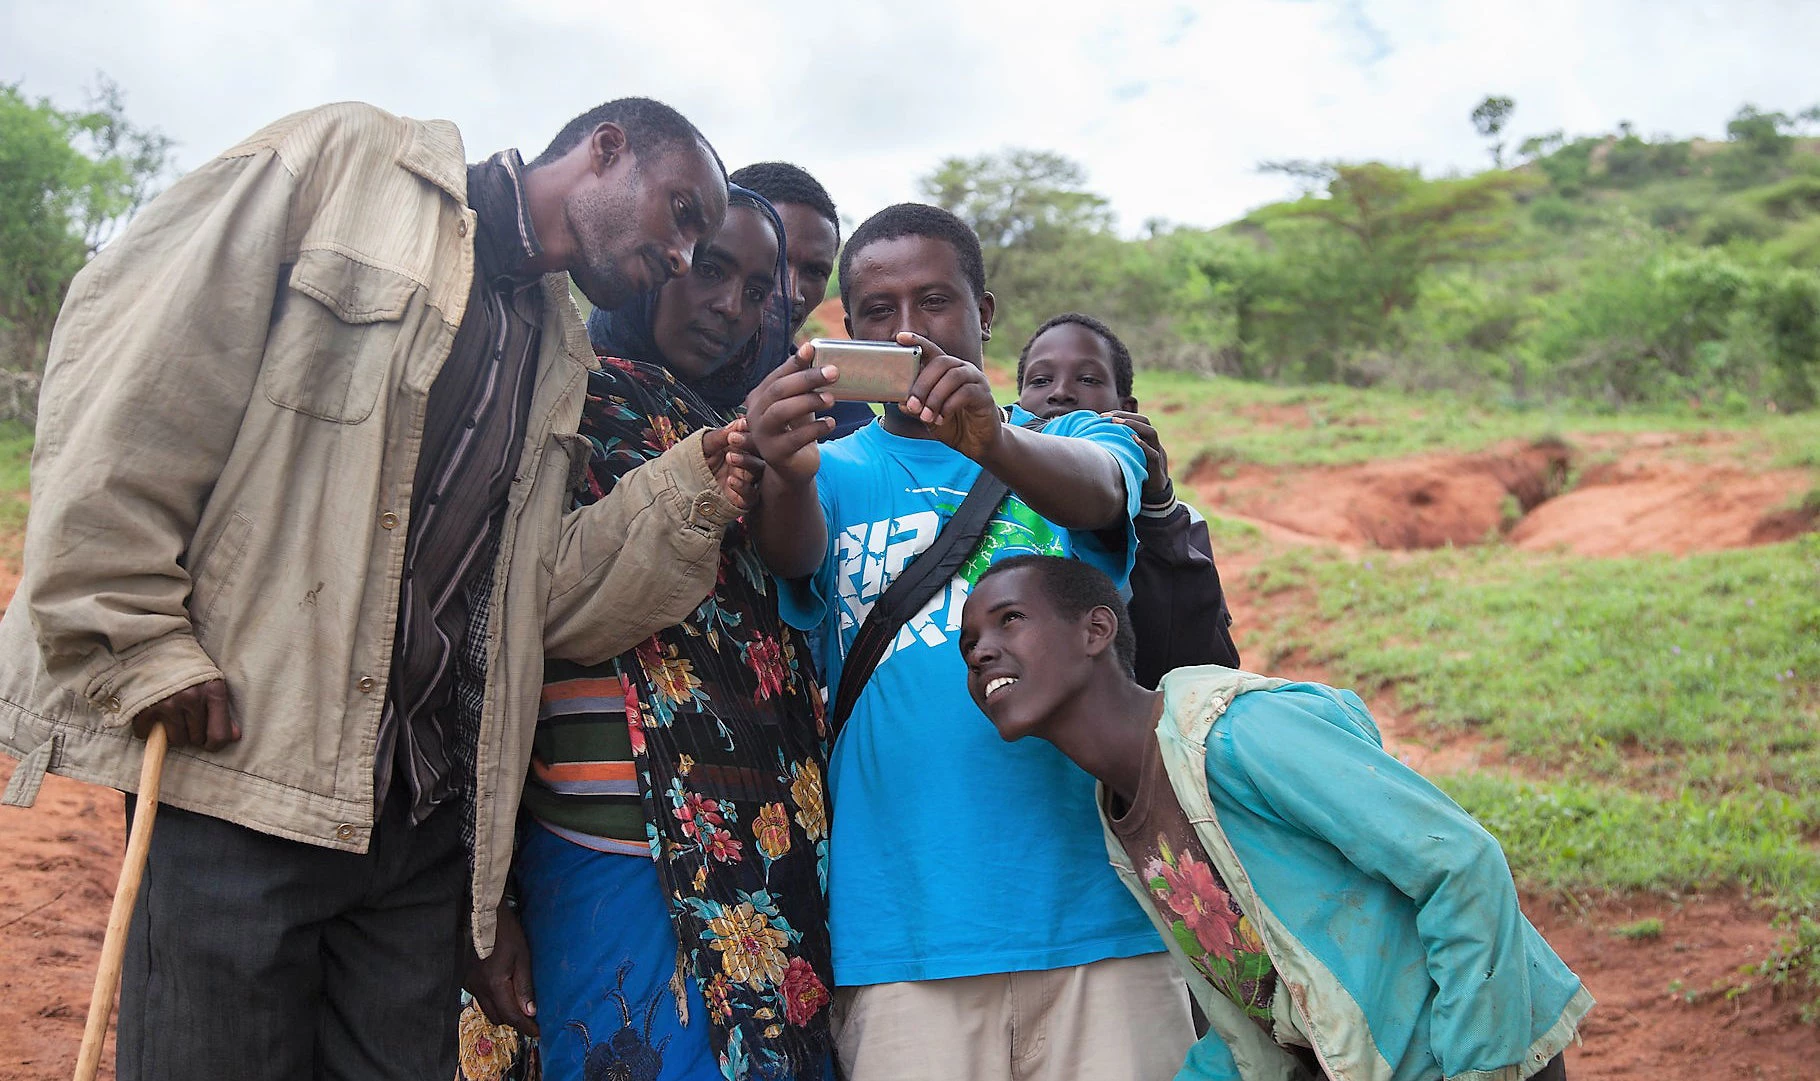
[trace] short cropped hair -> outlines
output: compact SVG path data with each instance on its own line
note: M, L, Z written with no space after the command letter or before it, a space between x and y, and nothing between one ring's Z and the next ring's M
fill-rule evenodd
M850 298L850 267L856 254L872 243L914 236L936 240L949 244L955 252L960 269L978 301L986 293L983 256L978 236L968 224L947 210L927 204L900 202L874 214L857 228L840 257L839 272L841 299L844 307L848 307Z
M1115 388L1120 397L1132 396L1134 376L1133 362L1129 350L1119 337L1102 321L1092 316L1077 312L1067 312L1048 319L1033 333L1020 352L1016 376L1017 387L1022 390L1026 367L1031 348L1036 340L1044 333L1057 326L1067 324L1077 325L1090 331L1106 342L1112 355Z
M626 133L627 142L634 155L654 154L658 158L675 149L686 149L698 143L708 149L724 178L725 166L705 136L674 108L650 98L630 97L609 101L574 118L565 125L550 144L529 166L534 168L546 165L564 156L605 122L615 124Z
M1127 609L1115 584L1104 572L1078 559L1028 554L1011 557L993 564L979 579L980 584L993 577L1021 569L1031 570L1039 581L1041 590L1060 615L1069 620L1078 620L1096 607L1105 607L1112 611L1117 623L1113 647L1117 658L1128 675L1135 675L1136 634Z
M728 175L730 182L758 193L774 205L789 203L807 207L834 225L838 245L840 222L836 207L825 187L805 170L791 163L773 161L749 164Z

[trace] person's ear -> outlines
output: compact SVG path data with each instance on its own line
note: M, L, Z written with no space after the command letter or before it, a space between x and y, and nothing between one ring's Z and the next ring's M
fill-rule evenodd
M996 311L996 299L989 290L982 294L979 304L981 341L991 341L991 324Z
M1089 658L1096 658L1114 645L1118 629L1118 619L1114 612L1106 606L1097 606L1089 611L1083 619L1082 629L1085 636L1086 653Z
M1121 409L1126 412L1140 413L1139 402L1135 396L1127 395L1121 399Z
M603 122L594 129L589 138L590 163L593 173L603 173L631 155L625 130L613 122Z

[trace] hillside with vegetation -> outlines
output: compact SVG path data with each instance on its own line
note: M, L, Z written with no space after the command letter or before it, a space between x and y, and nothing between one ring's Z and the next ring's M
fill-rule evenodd
M1274 383L1329 383L1462 392L1521 408L1571 400L1609 409L1667 405L1711 414L1811 408L1820 389L1820 140L1805 137L1820 121L1820 106L1795 115L1743 106L1720 141L1639 135L1626 123L1615 132L1573 138L1557 133L1523 139L1507 158L1502 138L1515 111L1508 99L1490 98L1472 117L1490 140L1494 167L1474 175L1435 177L1381 162L1287 161L1259 166L1297 181L1304 193L1212 230L1151 221L1137 240L1118 235L1108 202L1087 189L1081 167L1055 154L1027 151L947 161L922 181L925 195L965 216L980 231L1005 330L999 348L1012 350L1048 314L1073 308L1099 314L1129 339L1142 363Z

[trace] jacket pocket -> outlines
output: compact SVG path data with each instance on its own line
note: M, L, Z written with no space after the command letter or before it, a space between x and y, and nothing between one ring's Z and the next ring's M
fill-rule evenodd
M218 539L194 561L187 564L192 580L189 608L192 624L200 637L222 599L230 593L247 546L253 522L244 515L235 511L223 527Z
M267 341L262 381L266 397L275 405L327 421L352 424L365 420L373 411L379 389L385 385L399 341L401 323L416 287L408 277L323 248L302 251L280 288Z

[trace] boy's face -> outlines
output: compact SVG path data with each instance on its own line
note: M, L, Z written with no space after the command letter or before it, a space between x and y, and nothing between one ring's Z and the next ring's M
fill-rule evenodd
M1031 345L1025 363L1018 404L1028 412L1047 420L1079 409L1102 413L1121 409L1136 411L1136 399L1118 396L1112 348L1098 333L1076 323L1062 323L1043 332Z
M969 694L1007 742L1042 733L1050 718L1084 686L1092 666L1086 625L1092 613L1077 620L1065 619L1041 590L1041 578L1032 570L1021 568L985 578L971 593L963 609L960 648L967 667Z
M834 224L811 207L795 203L782 202L773 205L784 225L789 271L793 322L791 333L793 340L798 337L809 315L825 298L828 283L832 275L838 250L838 236Z
M914 332L934 342L944 353L977 366L981 363L983 335L988 331L995 304L990 292L976 298L952 246L947 241L913 235L871 242L851 257L847 290L852 305L846 319L849 334L856 340L891 341L898 332Z

